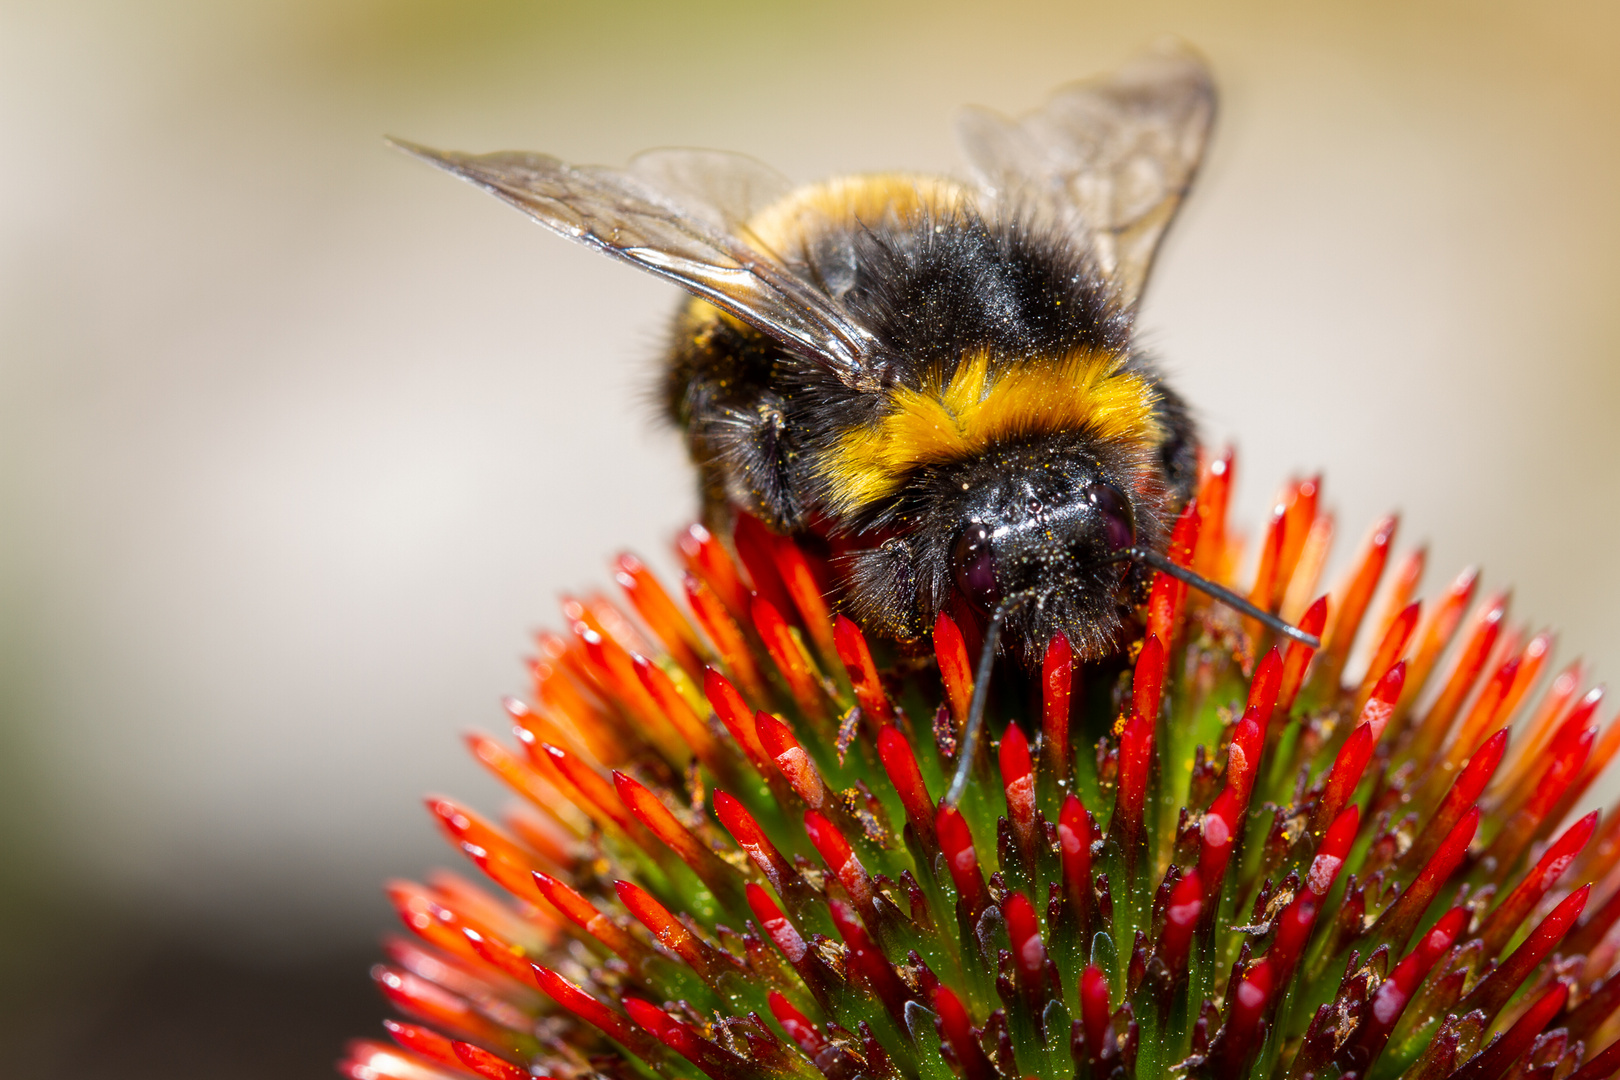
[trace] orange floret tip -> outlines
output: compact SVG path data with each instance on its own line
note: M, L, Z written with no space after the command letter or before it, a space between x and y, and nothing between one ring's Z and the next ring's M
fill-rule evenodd
M762 700L765 693L765 684L760 663L745 638L736 620L719 601L714 591L694 576L688 575L684 581L687 598L696 619L713 644L723 665L751 699ZM746 601L742 609L746 616L750 609Z
M725 676L711 668L705 672L703 686L705 695L716 715L747 759L762 776L769 775L772 768L769 757L758 739L753 711L742 694Z
M1292 709L1316 650L1298 640L1291 640L1288 645L1287 652L1279 682L1277 704L1286 713ZM1299 622L1299 628L1307 634L1319 637L1324 631L1328 613L1328 598L1319 596L1310 606Z
M894 709L883 688L869 645L857 625L846 616L837 615L834 626L834 644L838 657L849 675L857 701L871 723L884 726L894 723Z
M634 835L634 823L624 810L611 785L598 773L578 757L559 747L544 743L542 750L573 790L575 804L590 817L615 828L623 835Z
M1260 560L1248 598L1256 607L1269 611L1276 606L1280 589L1278 581L1285 580L1282 575L1285 545L1287 540L1288 513L1286 504L1280 502L1273 508L1272 516L1260 548Z
M973 690L973 672L965 640L956 622L942 610L935 621L933 640L936 661L952 716L959 731L965 723Z
M439 1065L446 1065L459 1072L463 1070L462 1063L455 1052L454 1041L423 1025L401 1023L393 1020L384 1020L384 1027L399 1046Z
M640 559L626 552L613 562L614 577L638 615L669 654L692 678L700 678L703 666L705 649L691 621L679 608L670 594Z
M1296 572L1312 527L1317 517L1321 478L1317 476L1290 485L1286 491L1284 502L1285 524L1285 541L1279 562L1276 590L1272 598L1273 605L1280 604L1289 582Z
M498 884L509 892L516 892L525 886L527 877L539 866L538 860L500 830L471 811L448 799L429 798L427 805L445 833L468 858Z
M616 771L613 775L615 788L625 808L659 841L678 857L724 906L733 911L741 911L741 879L735 868L724 862L645 786L626 774Z
M1371 636L1371 640L1381 642L1387 639L1390 629L1404 614L1414 600L1427 564L1427 548L1420 546L1400 560L1385 589L1385 597L1381 615L1373 625L1376 629Z
M643 954L643 948L629 934L596 908L590 901L568 885L539 871L533 874L535 885L541 897L567 919L611 951L628 960L637 959Z
M693 579L704 584L734 616L740 617L746 613L748 604L748 590L744 585L735 563L720 541L702 525L692 524L677 537L676 548Z
M439 1030L493 1044L510 1044L513 1034L482 1015L470 1002L424 978L398 968L379 965L373 969L373 978L389 1002L402 1013L414 1017Z
M462 926L461 934L476 955L486 963L519 983L526 981L528 974L528 963L523 949L505 943L486 932L482 932L470 926Z
M833 631L832 615L824 594L824 589L805 552L797 545L782 537L773 537L772 552L778 574L823 662L830 662L838 653Z
M1422 603L1414 602L1402 610L1391 623L1370 663L1363 681L1357 693L1358 708L1372 696L1379 681L1406 652L1417 627ZM1388 704L1389 713L1393 713L1394 701Z
M1492 653L1506 613L1506 596L1498 595L1486 601L1476 615L1472 629L1439 694L1423 718L1410 751L1415 760L1426 758L1437 750Z
M633 656L632 661L636 676L663 715L695 757L716 775L727 769L726 759L720 754L703 720L675 685L669 674L656 664L641 656Z
M1199 517L1199 540L1192 568L1201 576L1220 579L1227 554L1226 547L1227 514L1234 475L1235 452L1229 447L1220 457L1211 459L1202 472L1196 498Z
M532 969L536 984L560 1006L599 1030L615 1042L645 1059L652 1058L655 1053L655 1044L625 1018L585 992L582 988L543 966L536 964Z
M1324 639L1322 672L1324 680L1336 683L1387 562L1397 526L1397 519L1391 515L1377 523L1371 532L1352 575L1337 606L1332 625Z
M389 898L405 927L423 940L449 954L477 959L477 955L465 939L462 930L465 924L457 912L441 903L429 890L410 882L394 882L388 888Z
M1379 521L1338 581L1323 580L1336 530L1318 479L1289 482L1260 530L1232 527L1231 455L1204 460L1195 501L1177 509L1167 554L1324 639L1320 650L1278 638L1173 578L1142 575L1113 657L1083 655L1074 628L1039 642L1005 640L990 671L975 670L988 615L958 598L924 612L917 638L897 641L843 613L850 536L801 545L744 519L732 537L693 527L678 538L684 580L672 589L633 555L614 561L615 600L589 589L564 602L564 632L537 634L531 701L504 704L511 738L472 733L465 745L515 798L498 818L444 797L427 802L438 827L483 874L391 883L388 897L408 932L388 939L374 979L397 1016L386 1039L356 1041L338 1068L357 1080L630 1080L855 1080L1606 1080L1620 1068L1620 816L1594 808L1620 740L1587 664L1559 662L1554 634L1509 621L1506 593L1480 598L1474 569L1424 594L1425 550L1395 550L1395 519ZM945 806L975 686L987 680L980 748L965 790Z
M653 897L634 883L618 880L614 886L620 900L635 919L648 929L659 942L701 973L707 971L706 955L696 937Z
M1182 613L1188 590L1186 583L1162 573L1155 573L1148 604L1147 634L1163 641L1172 640ZM1176 565L1187 567L1192 566L1200 521L1196 499L1182 509L1173 528L1167 554Z
M1479 578L1478 569L1470 567L1461 572L1441 597L1420 631L1417 644L1412 653L1411 667L1415 687L1425 684L1442 652L1452 640L1474 596ZM1403 705L1410 705L1414 692L1410 690Z
M416 1056L372 1040L352 1040L348 1047L346 1057L337 1064L339 1074L353 1080L458 1080L468 1075L464 1070L451 1071L429 1063Z
M762 596L756 596L752 602L752 620L767 653L786 683L795 704L804 714L818 717L823 714L822 695L808 656L780 613L780 609Z

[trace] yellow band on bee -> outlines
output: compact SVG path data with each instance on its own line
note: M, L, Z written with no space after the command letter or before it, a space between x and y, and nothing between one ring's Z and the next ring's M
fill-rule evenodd
M1163 436L1154 411L1158 397L1151 383L1139 374L1123 370L1121 358L1111 353L1083 352L1053 359L1028 361L1010 366L992 377L989 357L981 354L964 358L946 383L937 378L918 389L903 389L892 394L890 411L877 422L846 432L822 465L835 510L847 513L897 492L913 468L969 458L999 443L1037 434L1084 431L1109 441L1158 442Z
M746 223L746 233L766 250L782 255L807 238L833 230L846 232L862 227L875 228L890 224L910 222L929 214L944 218L959 214L976 199L972 190L947 178L907 173L880 173L833 178L801 189L760 211Z

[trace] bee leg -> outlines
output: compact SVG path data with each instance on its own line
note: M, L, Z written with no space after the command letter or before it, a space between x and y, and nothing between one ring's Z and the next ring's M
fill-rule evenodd
M804 516L791 470L794 451L779 399L774 394L761 393L751 402L713 407L693 416L689 430L691 453L705 475L705 500L712 503L717 485L726 503L757 518L774 532L788 534L804 528Z
M848 571L851 587L845 595L855 621L869 630L897 640L909 640L922 636L928 626L920 609L914 553L904 539L891 538L878 547L854 553L850 558Z

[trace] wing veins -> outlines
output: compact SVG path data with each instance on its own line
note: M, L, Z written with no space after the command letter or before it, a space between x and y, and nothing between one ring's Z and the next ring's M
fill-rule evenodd
M544 155L506 153L486 155L448 154L396 140L399 147L486 190L519 209L546 228L671 281L770 336L800 358L829 369L850 385L867 380L875 340L827 294L786 268L774 254L743 239L741 233L752 234L743 223L729 219L726 209L662 191L650 180L630 172L594 167L578 168ZM709 228L706 217L731 230Z

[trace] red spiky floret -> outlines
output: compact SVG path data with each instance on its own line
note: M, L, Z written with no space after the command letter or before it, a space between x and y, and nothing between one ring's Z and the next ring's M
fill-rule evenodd
M1188 585L1178 579L1161 574L1155 578L1148 604L1147 635L1162 641L1173 640L1186 598ZM1172 530L1169 547L1166 553L1174 564L1190 568L1196 546L1200 518L1196 498L1184 507Z
M803 714L820 718L823 714L822 699L810 658L794 635L777 607L761 597L755 597L752 607L753 621L768 654L786 683L795 703Z
M1285 712L1293 707L1298 694L1303 685L1307 670L1316 653L1312 647L1298 640L1291 640L1289 645L1279 686L1277 703ZM1299 627L1304 633L1315 636L1321 635L1325 629L1328 612L1328 602L1326 597L1320 597L1313 602L1300 620Z
M1058 832L1064 891L1074 916L1084 928L1092 903L1092 831L1089 817L1079 797L1071 793L1066 796L1059 818Z
M1156 957L1164 963L1172 978L1178 978L1184 972L1192 939L1201 917L1204 905L1204 888L1198 872L1195 868L1182 876L1173 887L1165 911L1165 924L1155 951Z
M1028 741L1017 725L1010 725L1003 736L999 747L999 766L1009 820L1015 837L1020 847L1033 859L1037 836L1035 786Z
M945 867L956 889L959 904L970 924L975 923L990 900L971 833L962 813L955 807L942 805L937 814L935 828Z
M965 724L973 688L973 676L966 643L958 624L942 610L934 626L934 648L939 674L952 715L958 728Z
M857 699L870 721L881 726L892 725L894 718L893 707L885 692L869 646L855 623L844 615L837 615L834 631L835 648L852 681L852 687Z
M1049 640L1043 660L1041 678L1042 700L1041 723L1043 766L1048 781L1055 785L1067 783L1071 772L1071 756L1070 723L1072 707L1074 662L1072 649L1067 638L1060 631Z
M938 1027L943 1049L947 1047L966 1080L994 1080L999 1074L980 1046L965 1007L955 993L945 986L939 986L934 993L934 1005L938 1018Z
M392 941L374 979L409 1023L389 1022L394 1043L355 1042L342 1070L364 1080L517 1080L524 1075L698 1078L997 1078L1337 1080L1607 1080L1620 1064L1620 825L1584 804L1620 743L1620 723L1602 725L1585 666L1569 665L1542 690L1555 639L1508 626L1503 594L1469 612L1480 576L1468 569L1428 604L1418 598L1426 553L1394 553L1394 518L1378 523L1331 601L1318 592L1334 528L1315 479L1285 485L1247 580L1226 514L1235 468L1230 455L1210 462L1171 534L1168 555L1324 636L1322 650L1280 641L1167 576L1148 583L1130 663L1082 664L1062 634L1042 644L1034 670L998 667L974 779L956 806L937 802L955 769L983 628L966 608L939 615L930 641L899 647L871 638L827 602L838 566L743 518L733 538L693 527L676 544L688 574L673 592L632 555L612 564L627 610L594 593L563 602L568 633L538 635L533 700L505 703L518 749L477 733L466 744L520 804L498 822L446 798L428 801L439 827L494 885L495 896L450 876L388 892L411 938Z
M1106 1040L1111 1015L1109 981L1105 973L1095 965L1090 965L1083 971L1078 989L1082 1025L1088 1054L1095 1066L1106 1049Z
M1272 946L1265 956L1270 961L1272 978L1284 981L1292 972L1310 938L1314 925L1355 838L1360 816L1358 808L1352 805L1338 814L1328 829L1293 900L1283 911L1276 921Z
M933 849L935 831L933 803L908 740L896 727L888 726L880 732L877 739L877 751L887 776L903 808L907 820L925 850Z

